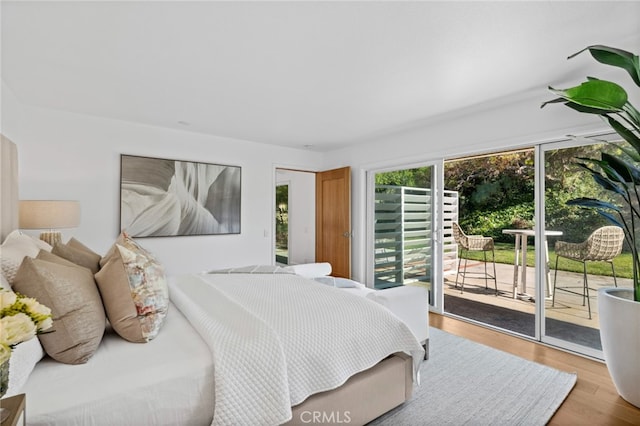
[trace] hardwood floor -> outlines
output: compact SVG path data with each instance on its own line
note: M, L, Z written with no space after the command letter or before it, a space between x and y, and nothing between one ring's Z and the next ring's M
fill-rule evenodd
M604 363L556 349L531 341L509 335L463 321L430 312L430 325L445 331L554 368L569 372L577 372L578 378L574 388L549 423L549 425L640 425L640 410L622 399L617 393Z

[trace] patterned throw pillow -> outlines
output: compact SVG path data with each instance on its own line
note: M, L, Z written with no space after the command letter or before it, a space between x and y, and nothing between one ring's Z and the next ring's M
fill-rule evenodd
M169 300L168 288L163 267L152 255L141 247L124 233L118 239L103 260L101 269L95 276L103 301L108 318L114 330L127 341L142 343L147 342L156 337L163 323L168 310Z

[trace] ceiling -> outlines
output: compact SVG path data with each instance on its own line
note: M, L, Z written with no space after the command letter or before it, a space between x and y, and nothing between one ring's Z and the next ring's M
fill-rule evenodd
M640 2L623 1L447 2L306 2L178 2L19 2L1 1L0 7L2 31L1 78L18 100L24 104L239 139L325 151L353 144L465 108L481 108L485 102L513 97L534 90L544 90L548 84L577 83L593 61L585 54L567 62L565 57L591 44L609 44L637 52L640 44Z

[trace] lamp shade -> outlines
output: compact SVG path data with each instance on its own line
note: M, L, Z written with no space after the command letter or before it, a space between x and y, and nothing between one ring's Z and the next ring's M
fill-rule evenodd
M21 200L19 203L19 227L23 229L49 229L72 228L77 227L80 222L80 204L78 201L56 200Z

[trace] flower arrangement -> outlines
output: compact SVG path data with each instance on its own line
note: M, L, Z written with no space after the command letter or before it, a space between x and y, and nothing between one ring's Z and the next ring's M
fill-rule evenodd
M17 345L32 338L37 334L41 334L53 326L51 310L34 299L6 290L0 290L0 366L10 359L12 349Z

